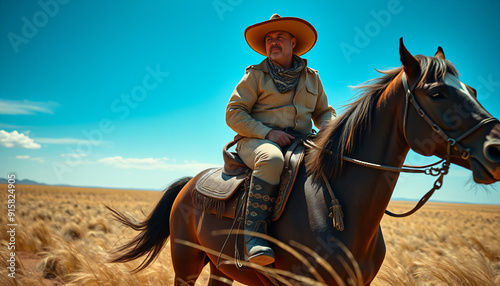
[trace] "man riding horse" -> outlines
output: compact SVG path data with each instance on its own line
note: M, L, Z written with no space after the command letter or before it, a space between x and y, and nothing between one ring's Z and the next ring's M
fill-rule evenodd
M312 122L322 131L326 124L336 117L336 112L329 104L317 71L307 67L307 60L299 58L313 47L317 39L317 32L309 22L293 17L284 17L274 14L269 20L249 26L245 31L245 38L251 49L267 57L259 65L252 65L247 68L244 76L233 92L226 109L226 123L240 136L236 150L243 161L252 171L251 181L246 210L245 230L266 234L278 188L284 163L283 150L297 137L303 137L312 132ZM246 255L249 261L264 266L274 262L274 253L265 239L245 234Z

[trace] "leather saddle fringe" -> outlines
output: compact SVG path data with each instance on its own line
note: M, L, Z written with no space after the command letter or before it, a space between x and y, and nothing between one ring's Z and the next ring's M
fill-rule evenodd
M206 213L215 213L217 217L218 218L222 218L224 214L225 210L225 201L213 198L208 197L201 193L195 189L192 194L193 198L193 203L196 208Z

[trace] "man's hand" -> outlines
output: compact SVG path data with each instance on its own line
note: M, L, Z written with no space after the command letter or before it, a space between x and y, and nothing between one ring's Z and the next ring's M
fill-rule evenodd
M292 140L296 138L287 133L283 131L277 130L272 130L266 135L266 139L267 139L277 144L282 148L287 146L291 144Z

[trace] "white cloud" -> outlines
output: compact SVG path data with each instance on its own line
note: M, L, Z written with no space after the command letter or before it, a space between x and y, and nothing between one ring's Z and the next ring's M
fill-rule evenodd
M82 145L99 145L110 144L110 141L91 141L86 139L68 138L29 138L30 131L26 131L21 133L15 130L10 133L4 130L0 130L0 144L8 148L18 147L21 148L33 149L37 149L41 148L41 144L49 144Z
M148 170L163 169L171 171L186 170L201 170L214 167L219 167L215 164L199 163L193 161L182 163L176 163L175 164L176 160L171 160L167 158L124 158L120 156L116 156L114 157L110 157L99 159L98 162L106 165L124 169L137 169Z
M43 161L45 160L41 157L38 157L32 158L28 155L20 155L16 156L16 159L24 160L28 160L35 161L41 163L45 162Z
M66 154L61 154L62 157L80 158L88 157L87 156L87 154L81 153L83 154L69 153L64 153Z
M44 113L53 114L54 109L60 105L53 102L37 102L26 100L10 100L0 99L0 114L13 115L33 115L37 113Z
M29 136L25 134L19 132L15 130L9 133L4 130L0 130L0 145L1 145L8 148L20 148L33 149L37 149L41 148L41 144L35 143L33 139L29 138Z
M72 138L36 138L35 141L40 143L47 144L96 144L107 143L103 141L98 142L94 142L89 140Z

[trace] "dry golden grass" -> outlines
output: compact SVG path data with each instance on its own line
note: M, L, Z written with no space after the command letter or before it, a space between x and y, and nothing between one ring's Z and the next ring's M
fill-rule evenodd
M477 205L438 203L428 203L424 208L410 217L401 219L385 216L381 224L383 230L387 248L387 255L381 270L373 284L379 285L500 285L500 237L498 236L500 227L500 205ZM406 202L396 202L390 204L390 208L397 212L408 210L412 207L414 203Z
M16 249L18 257L15 280L7 277L6 260L10 252L7 248L7 203L1 203L0 230L0 285L173 285L173 272L170 261L169 246L161 253L157 261L144 271L136 274L129 273L139 263L115 264L106 263L107 253L114 247L129 239L133 234L112 219L104 204L127 212L141 220L161 197L161 192L17 185L16 198ZM399 219L385 216L382 223L387 248L386 259L373 285L500 285L500 206L430 203L409 218ZM396 212L410 209L413 203L403 202L391 202L390 209ZM206 267L196 285L206 285L210 273ZM7 200L7 185L0 185L0 192Z

